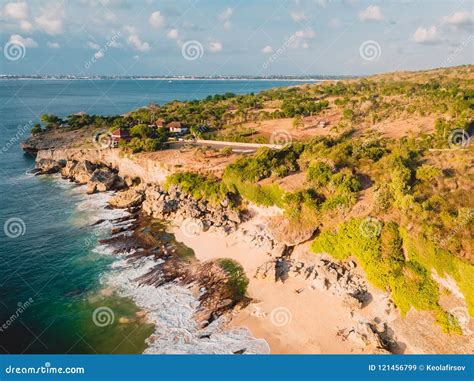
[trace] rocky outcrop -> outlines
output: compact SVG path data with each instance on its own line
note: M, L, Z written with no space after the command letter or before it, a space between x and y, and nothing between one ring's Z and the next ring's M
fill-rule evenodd
M401 353L402 349L396 339L393 335L393 331L389 328L388 324L377 318L371 321L364 318L361 318L351 327L339 330L337 334L344 340L348 340L360 348L359 349L367 353L378 354L382 354Z
M288 246L295 246L310 240L315 232L316 228L312 227L304 227L291 221L287 218L283 216L278 216L271 219L268 226L271 231L271 233L275 240Z
M106 167L102 168L97 168L92 174L87 184L87 193L104 192L113 189L119 189L123 188L124 184L120 178L113 171Z
M367 284L362 277L352 270L356 267L355 262L341 263L337 263L328 257L315 255L311 262L306 263L288 258L279 258L266 262L258 268L254 276L256 278L263 279L267 278L284 281L289 277L295 277L311 281L311 288L317 290L328 291L337 296L343 297L344 303L349 306L352 310L360 308L372 298L369 293Z
M83 185L87 184L87 193L104 192L104 191L121 189L126 185L117 174L115 170L99 163L94 163L87 160L78 162L74 160L68 161L61 159L57 160L46 158L42 158L36 161L36 174L51 174L60 172L62 177Z
M36 174L40 175L43 174L52 174L60 172L62 168L66 165L66 161L64 160L40 159L42 160L37 161L36 164Z
M123 209L135 207L141 205L145 198L145 186L141 185L138 185L117 193L109 199L108 203L113 207Z
M229 200L225 200L217 205L214 205L205 200L197 200L188 194L181 191L178 187L172 186L166 191L161 185L150 185L145 192L145 200L141 206L144 212L156 218L179 221L188 221L189 228L196 233L196 230L207 230L212 227L220 229L226 233L230 233L236 231L241 219L239 213L235 210L231 208ZM189 234L194 234L190 230Z

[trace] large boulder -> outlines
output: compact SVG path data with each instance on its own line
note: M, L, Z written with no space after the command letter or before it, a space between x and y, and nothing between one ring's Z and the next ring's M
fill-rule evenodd
M112 189L114 185L118 180L118 175L111 170L107 168L102 168L100 169L96 169L92 174L88 183L87 193L95 193L96 191L101 192L107 191Z
M290 221L286 217L282 216L276 216L271 219L269 225L269 229L272 235L276 241L286 244L288 246L295 246L299 244L303 243L311 239L318 227L304 227L297 223Z
M70 177L75 181L80 184L86 184L90 181L92 176L94 172L97 168L97 165L94 164L89 161L86 160L86 161L78 163L72 170L70 174Z
M139 205L143 202L145 195L145 190L143 186L135 186L137 187L130 188L124 191L119 192L109 199L108 203L112 206L118 208L127 208L134 207Z
M49 174L58 173L66 164L66 162L62 160L59 161L51 159L41 159L36 162L36 167L38 170L38 174Z
M73 160L72 161L68 161L65 166L61 169L61 174L63 178L69 178L72 176L74 169L78 163L77 161Z

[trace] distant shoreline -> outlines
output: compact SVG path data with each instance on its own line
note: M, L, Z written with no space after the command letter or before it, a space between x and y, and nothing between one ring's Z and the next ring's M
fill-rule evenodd
M43 78L31 77L0 77L0 80L25 80L48 81L80 80L125 80L148 81L158 80L161 81L234 81L269 81L278 82L276 81L286 82L290 81L297 82L321 82L348 79L344 77L324 78L249 78L245 77L241 78L219 78L193 77L195 78L187 77L116 77L118 78L110 77L105 77L69 78L63 78L47 77Z

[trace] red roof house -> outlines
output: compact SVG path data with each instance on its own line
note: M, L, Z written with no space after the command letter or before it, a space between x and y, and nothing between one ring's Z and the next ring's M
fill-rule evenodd
M112 132L112 145L113 147L117 147L120 141L124 141L126 142L130 141L131 138L129 134L128 130L120 128Z

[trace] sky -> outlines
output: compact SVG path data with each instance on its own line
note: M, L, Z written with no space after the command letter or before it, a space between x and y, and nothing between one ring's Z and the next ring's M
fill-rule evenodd
M409 0L387 1L327 0L174 0L42 0L16 1L0 0L0 44L3 53L0 57L0 74L69 74L89 76L96 75L259 75L362 75L401 70L415 70L474 63L474 0Z

